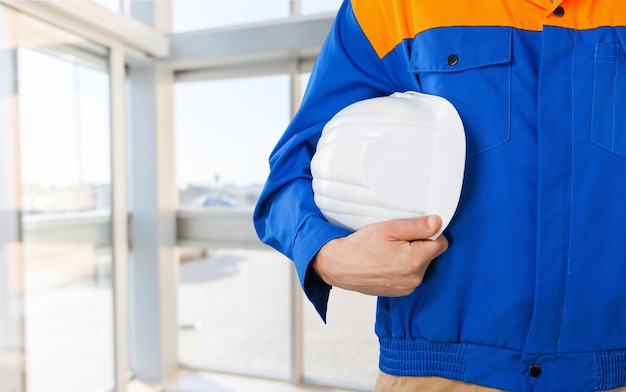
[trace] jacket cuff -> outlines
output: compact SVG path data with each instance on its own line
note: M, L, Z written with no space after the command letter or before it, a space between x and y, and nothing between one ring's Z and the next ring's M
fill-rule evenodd
M304 292L309 300L313 305L324 322L326 322L327 307L331 286L324 282L314 270L311 263L313 259L322 246L333 239L347 236L352 232L347 229L333 225L329 223L320 217L310 216L302 225L299 230L293 246L293 257L296 269Z

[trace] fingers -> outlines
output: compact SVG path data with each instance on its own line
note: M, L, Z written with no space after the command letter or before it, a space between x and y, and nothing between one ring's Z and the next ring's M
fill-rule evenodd
M448 242L446 236L441 235L437 239L433 240L414 241L409 244L413 251L417 254L419 259L426 260L431 260L437 257L443 253L448 249Z
M405 220L396 220L387 222L389 226L388 229L389 230L388 234L398 240L403 241L412 241L428 239L436 234L441 227L442 223L440 216L432 215Z
M449 245L444 235L434 240L429 239L441 229L441 220L437 215L406 220L395 220L374 224L357 231L345 237L341 237L330 241L322 247L313 259L312 267L323 280L330 285L371 295L398 296L410 294L422 281L425 272L432 260L444 252Z

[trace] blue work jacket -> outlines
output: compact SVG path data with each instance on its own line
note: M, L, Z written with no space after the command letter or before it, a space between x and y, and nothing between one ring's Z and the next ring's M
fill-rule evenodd
M255 226L261 239L293 260L307 296L324 318L330 287L308 269L310 261L327 241L350 233L327 222L314 204L309 163L324 124L339 110L358 100L412 90L445 97L456 107L462 119L467 137L467 155L464 182L457 212L445 234L451 246L431 264L422 283L412 294L397 298L379 297L375 329L380 341L380 369L399 376L439 376L512 391L583 391L606 390L626 385L626 26L626 3L622 0L356 0L344 2L316 63L300 109L270 157L271 172L254 214Z

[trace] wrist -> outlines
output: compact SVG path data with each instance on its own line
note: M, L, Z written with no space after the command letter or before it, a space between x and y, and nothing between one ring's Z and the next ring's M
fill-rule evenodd
M323 281L329 285L333 286L332 280L328 273L329 264L332 259L332 250L334 243L338 239L334 239L323 245L314 257L311 263L311 268Z

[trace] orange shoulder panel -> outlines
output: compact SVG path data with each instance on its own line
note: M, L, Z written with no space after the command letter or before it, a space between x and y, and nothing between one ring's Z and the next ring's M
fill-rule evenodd
M505 26L534 31L541 31L545 25L556 26L581 30L604 26L626 26L626 1L622 0L541 0L446 0L442 1L430 0L352 0L352 8L360 25L379 57L383 57L404 39L412 38L422 31L438 27L461 26ZM562 17L556 17L551 13L559 5L566 10Z

